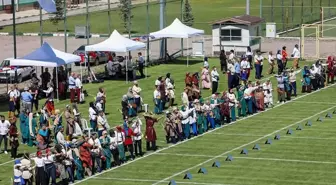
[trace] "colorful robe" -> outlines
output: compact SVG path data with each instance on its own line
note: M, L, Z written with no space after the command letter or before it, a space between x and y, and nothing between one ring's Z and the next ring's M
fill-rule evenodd
M244 90L238 90L237 95L239 103L238 110L238 116L243 117L245 117L247 113L247 107L246 100L244 98Z
M106 138L101 137L100 140L100 144L101 142L103 156L105 157L106 167L106 169L110 169L111 167L111 162L112 154L110 148L110 144L111 142L109 137L104 137Z

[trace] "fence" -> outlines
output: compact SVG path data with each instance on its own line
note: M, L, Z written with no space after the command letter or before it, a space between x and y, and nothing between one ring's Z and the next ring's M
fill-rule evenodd
M331 9L333 8L326 9L323 15L321 13L323 7L336 7L336 0L262 0L263 4L262 5L262 16L265 20L265 22L273 22L277 23L277 32L285 32L293 28L297 28L304 24L309 24L321 21L323 19L328 19L336 17L336 9Z

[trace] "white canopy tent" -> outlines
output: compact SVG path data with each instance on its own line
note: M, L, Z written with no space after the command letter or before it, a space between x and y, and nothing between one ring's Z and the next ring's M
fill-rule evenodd
M86 52L91 51L103 51L122 52L126 53L128 52L146 48L146 44L141 42L134 41L123 36L116 30L114 30L108 39L104 40L104 41L97 44L86 46L85 45L85 50ZM127 63L126 64L126 82L128 82ZM147 75L147 67L146 69L146 77Z
M159 31L150 33L150 37L151 36L155 38L185 38L189 39L190 37L202 35L204 34L204 30L196 29L183 24L177 17L170 25L163 29ZM187 66L189 62L189 56L187 59ZM188 47L189 49L189 42L187 42Z
M70 64L81 60L81 57L79 56L63 52L59 50L53 48L46 42L44 42L41 47L21 58L11 60L10 62L12 66L31 66L52 67L59 67L63 65ZM58 70L56 68L56 81L58 82L58 73L57 75ZM56 90L58 90L58 84L57 82L56 85ZM57 99L59 99L58 95L58 91L57 94Z

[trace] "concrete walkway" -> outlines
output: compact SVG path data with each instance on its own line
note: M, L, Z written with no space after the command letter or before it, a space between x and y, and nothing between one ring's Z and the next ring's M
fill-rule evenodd
M36 22L40 20L39 14L39 10L38 9L34 9L32 10L28 10L24 11L16 12L16 24L19 24L32 22ZM90 1L89 4L89 12L94 12L106 10L108 9L108 0L102 0L98 1ZM80 4L76 7L70 8L68 8L67 16L71 16L83 14L86 14L86 4L84 3L85 4ZM8 14L4 13L5 14L0 14L0 27L5 26L12 25L12 14ZM119 0L110 0L111 6L110 4L111 9L116 8L117 8L119 4ZM51 17L44 10L42 13L42 20L47 20ZM133 5L145 3L147 1L145 0L131 0L133 1ZM150 2L156 1L158 0L150 0Z

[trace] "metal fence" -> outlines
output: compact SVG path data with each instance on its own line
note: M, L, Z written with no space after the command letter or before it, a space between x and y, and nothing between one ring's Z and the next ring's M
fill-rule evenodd
M277 32L285 32L293 28L298 27L303 24L309 24L321 21L323 16L324 19L328 19L336 16L336 9L326 9L324 15L321 14L322 7L336 7L336 0L262 0L262 16L265 20L265 22L273 22L277 23Z

